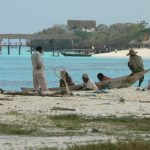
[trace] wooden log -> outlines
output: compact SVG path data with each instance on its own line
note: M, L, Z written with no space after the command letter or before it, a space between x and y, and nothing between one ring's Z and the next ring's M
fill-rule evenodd
M98 85L99 90L106 88L108 89L119 88L124 88L129 87L133 84L138 80L145 74L149 71L150 71L150 69L137 73L132 74L134 75L129 75L125 76L112 79L103 81L96 83L97 87ZM73 91L82 90L83 86L82 84L78 84L80 85L69 86L70 90ZM49 88L50 91L64 91L67 89L64 87L57 87L53 88ZM24 91L33 91L33 88L22 87L21 90Z
M134 75L129 75L121 77L116 78L109 80L107 80L97 83L97 85L99 89L106 88L110 89L117 88L124 88L129 87L137 81L149 71L150 71L150 69L140 72L132 74Z
M66 90L66 88L64 87L55 87L53 88L49 88L49 91L56 91L65 92ZM69 86L70 90L73 91L81 90L83 86L81 85L75 85L73 86ZM32 91L33 93L34 89L33 88L23 87L21 87L21 90L24 92Z
M57 97L61 97L66 94L66 92L62 92L58 91L50 93L38 93L30 91L26 92L18 91L6 91L2 94L7 95L11 95L16 96L14 95L28 96L44 96Z

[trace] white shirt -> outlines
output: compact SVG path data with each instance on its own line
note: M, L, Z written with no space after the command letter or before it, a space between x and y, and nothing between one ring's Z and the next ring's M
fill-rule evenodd
M89 78L88 82L83 84L84 87L88 89L94 90L98 90L98 88L94 82L95 81L93 81L90 79Z
M45 74L45 69L42 57L40 53L41 52L36 51L32 54L31 58L33 67L33 74ZM42 67L39 69L37 69L37 65L38 66Z

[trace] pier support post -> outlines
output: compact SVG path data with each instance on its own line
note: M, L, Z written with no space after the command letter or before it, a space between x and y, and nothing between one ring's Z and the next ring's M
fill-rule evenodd
M31 50L30 51L32 56L33 47L31 47Z
M2 46L0 44L0 56L2 53Z
M10 55L10 39L8 39L8 55Z
M19 45L19 55L21 55L21 45Z
M21 55L21 48L22 42L21 44L21 39L19 39L19 55Z
M52 49L53 53L53 57L55 55L54 44L53 45L53 40L49 40L49 48Z
M10 45L8 43L8 55L10 55Z

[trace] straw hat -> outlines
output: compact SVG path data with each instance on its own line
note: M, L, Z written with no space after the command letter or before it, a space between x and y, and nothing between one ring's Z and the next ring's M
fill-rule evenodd
M87 73L83 73L82 77L85 78L89 78Z
M130 49L127 55L127 56L131 55L130 56L137 54L135 53L139 53L137 52L132 49Z

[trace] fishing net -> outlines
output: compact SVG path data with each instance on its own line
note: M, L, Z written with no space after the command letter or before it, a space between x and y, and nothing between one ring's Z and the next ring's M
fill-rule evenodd
M58 77L64 81L66 89L66 94L69 95L71 94L69 87L66 80L66 75L65 68L61 66L58 66L54 68L54 74Z

